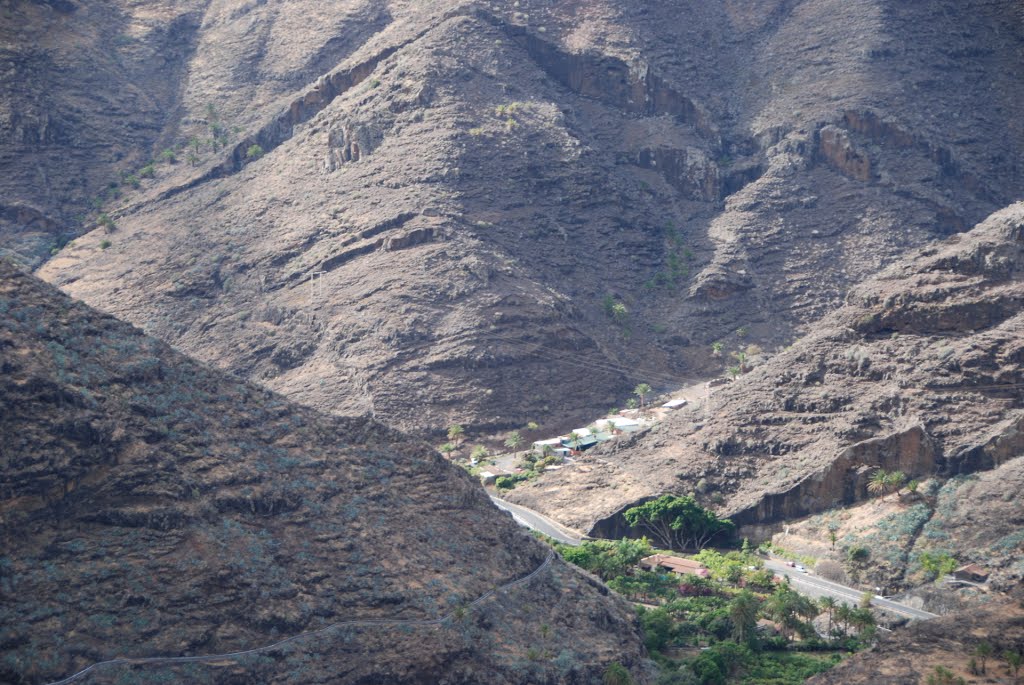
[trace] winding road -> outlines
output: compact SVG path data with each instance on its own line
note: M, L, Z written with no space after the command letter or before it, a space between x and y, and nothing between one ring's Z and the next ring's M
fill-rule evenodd
M510 513L515 521L520 525L537 531L554 539L559 542L573 546L579 545L583 536L555 521L537 512L522 506L510 503L492 495L491 500L498 507Z
M346 627L377 626L410 626L417 627L438 626L460 611L468 611L498 593L527 583L549 567L555 556L554 550L550 550L543 562L529 574L499 586L483 594L467 605L455 609L441 617L432 619L359 619L334 623L318 630L301 633L270 644L246 650L227 653L195 656L119 658L97 662L63 679L46 684L49 685L66 685L102 667L121 665L164 665L212 662L238 659L242 657L268 651L302 639L323 636L329 631Z
M829 595L838 601L856 606L860 603L863 591L836 583L798 570L777 559L766 559L765 566L778 575L789 577L793 588L802 594L815 598ZM560 542L574 546L579 545L583 538L580 534L537 512L522 506L491 496L491 500L500 508L509 512L519 525L538 531ZM938 615L900 603L874 596L872 600L873 606L913 620L925 620L939 617Z

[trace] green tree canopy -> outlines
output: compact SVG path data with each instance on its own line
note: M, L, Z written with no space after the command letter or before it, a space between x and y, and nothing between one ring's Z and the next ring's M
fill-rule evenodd
M664 495L656 499L626 510L623 515L631 527L641 530L648 534L660 545L669 549L701 549L714 539L730 536L736 526L729 520L720 518L712 512L700 506L691 495L683 496Z

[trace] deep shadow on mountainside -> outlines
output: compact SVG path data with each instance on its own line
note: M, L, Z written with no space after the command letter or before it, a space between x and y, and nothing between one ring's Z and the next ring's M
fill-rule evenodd
M596 448L579 464L517 487L507 498L596 535L616 536L628 532L620 513L631 505L662 493L695 493L703 504L731 517L752 539L765 539L791 521L869 499L868 481L874 470L901 471L910 479L949 484L936 492L909 494L899 508L919 507L922 517L913 533L935 531L917 540L915 551L940 551L990 566L996 587L1013 588L1024 576L1024 520L1019 502L1024 448L1024 202L997 212L970 231L921 250L850 291L845 305L814 324L812 332L762 365L713 393L702 406L674 414L645 434ZM902 567L888 581L904 586Z
M105 666L78 682L339 683L594 683L612 661L636 668L644 654L631 608L597 581L556 559L528 583L498 593L470 609L469 602L540 567L549 552L489 503L481 487L426 446L369 419L326 416L196 363L129 325L97 312L0 260L0 593L0 682L37 684L54 681L99 660L122 657L220 654L270 644L288 636L352 619L428 619L452 615L439 626L379 625L335 630L241 659L175 666Z
M971 226L1024 193L1024 134L1017 104L1024 99L1022 11L1011 1L909 3L895 0L781 0L630 3L614 0L264 2L109 3L62 2L5 5L6 48L17 79L6 81L0 147L5 167L2 233L16 252L35 265L66 236L97 226L101 210L111 221L59 251L39 273L78 298L133 322L186 352L325 411L371 414L397 427L424 430L459 421L488 431L519 427L528 419L561 424L620 403L639 380L664 388L719 370L707 349L714 340L774 347L805 333L855 285L911 250ZM185 146L174 164L159 161L160 151L198 136L194 163ZM137 173L155 157L154 176L108 188L121 172ZM629 312L617 321L606 314L617 301ZM207 139L223 130L225 148L214 151Z

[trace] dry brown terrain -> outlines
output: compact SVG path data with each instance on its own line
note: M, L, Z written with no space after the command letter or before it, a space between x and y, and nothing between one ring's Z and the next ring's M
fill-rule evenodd
M538 568L549 551L491 505L479 485L426 446L368 419L325 416L195 363L129 325L95 311L0 260L0 594L0 683L44 683L112 657L169 656L218 654L270 644L288 636L353 619L431 619L453 614L440 625L363 627L337 630L245 658L179 666L105 667L78 682L339 683L594 683L614 660L637 669L644 654L631 608L599 583L557 560L525 585L502 592L471 609L467 603Z
M939 478L986 471L1005 464L1005 477L985 479L973 496L968 488L941 527L961 541L963 555L984 535L984 521L1001 515L990 497L1004 498L1011 510L1016 500L1019 462L1022 446L1024 367L1024 204L1016 204L992 216L973 230L919 252L850 291L845 305L817 323L808 336L712 395L710 405L677 413L631 441L598 450L583 468L566 468L517 489L508 497L583 530L614 535L624 532L618 512L640 499L666 492L695 492L705 504L733 517L754 538L780 530L782 523L866 499L868 478L875 469L900 470L913 479ZM1011 546L1019 559L1020 540Z
M31 129L71 97L95 92L118 102L129 82L161 95L137 136L121 135L110 118L84 110L72 130L95 130L98 144L2 137L2 153L26 169L6 177L5 206L29 207L74 234L80 227L64 219L79 210L95 225L87 203L119 171L135 171L164 147L223 125L228 148L215 152L203 141L197 165L156 163L155 176L103 205L118 227L81 238L41 269L44 278L196 356L329 412L372 414L394 425L423 431L459 421L489 432L520 426L529 419L560 425L621 402L638 380L666 388L717 367L708 345L788 342L841 302L848 288L932 239L965 229L1021 195L1024 135L1017 105L1024 97L1020 4L1010 1L910 3L887 0L747 0L721 3L529 1L198 2L141 14L137 6L114 2L101 11L86 3L66 0L50 5L12 3L4 25L42 27L95 78L55 82ZM54 176L67 162L83 185L77 193L39 192L29 168ZM175 27L179 60L155 71L145 56L162 51L166 25ZM28 62L33 32L7 35L12 64ZM11 87L7 107L30 113L28 88ZM629 311L619 324L604 313L608 295ZM310 303L309 277L324 270L323 294ZM31 231L16 211L6 233ZM59 72L42 62L39 83ZM257 143L265 153L259 160L245 155ZM103 59L121 66L108 78Z

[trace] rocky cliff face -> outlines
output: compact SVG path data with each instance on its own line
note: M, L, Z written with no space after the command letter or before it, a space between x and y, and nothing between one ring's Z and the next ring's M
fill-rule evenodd
M668 386L716 365L706 346L741 329L765 346L789 340L842 300L847 288L927 241L962 230L1021 195L1024 134L1014 105L1024 96L1019 13L1011 1L911 4L886 0L698 3L546 2L304 2L206 2L182 21L190 51L178 71L165 78L175 92L157 133L138 142L140 161L174 139L202 137L196 163L158 164L154 178L103 206L116 223L76 241L41 271L43 277L199 357L325 410L373 413L397 425L420 429L458 421L497 431L533 419L565 419L618 403L638 380ZM608 297L625 305L630 315L617 323L604 313ZM63 200L32 204L45 219ZM32 149L8 146L10 156L34 160ZM9 213L21 229L37 215ZM215 125L225 138L208 146ZM93 12L69 0L78 17ZM26 8L15 20L37 22Z
M701 408L678 413L628 444L604 449L584 468L564 469L514 491L512 498L584 529L613 534L622 532L618 512L641 498L665 492L695 492L707 504L731 516L755 538L766 534L757 524L774 524L866 499L868 477L875 468L903 471L909 478L948 477L992 469L1020 456L1024 445L1022 326L1024 321L1024 203L996 213L974 229L924 250L850 291L844 306L815 324L813 332L760 367L713 393Z
M478 485L426 447L372 421L324 416L194 363L127 324L97 313L0 261L0 535L0 682L45 683L112 657L203 655L247 650L342 621L366 619L385 623L330 630L254 654L199 663L104 666L79 682L340 683L401 682L592 683L613 660L635 667L643 654L631 609L597 582L554 560L526 584L501 591L473 607L470 602L541 567L548 551L492 506ZM385 621L447 617L436 625L395 625Z

